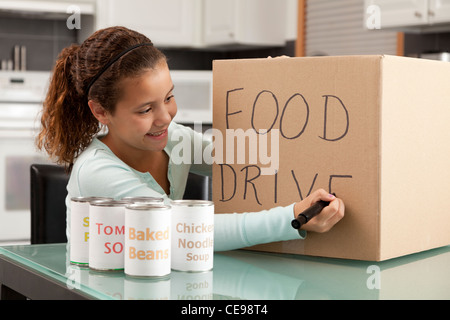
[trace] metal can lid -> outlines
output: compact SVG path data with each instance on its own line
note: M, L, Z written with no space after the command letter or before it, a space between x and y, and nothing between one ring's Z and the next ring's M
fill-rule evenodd
M135 202L155 202L160 203L164 202L164 200L163 198L147 196L139 196L135 197L125 197L121 199L123 200Z
M136 210L150 210L155 209L166 210L171 209L171 206L157 203L129 203L126 207L127 209Z
M102 200L103 201L109 201L113 200L113 198L107 197L100 197L91 196L87 197L73 197L72 196L71 201L78 202L85 202L98 201Z
M111 200L107 201L103 200L98 200L100 201L92 201L91 200L90 205L94 206L109 207L121 207L119 206L125 207L125 206L130 204L131 203L130 201L116 200Z
M174 206L186 206L190 207L195 206L210 206L214 205L213 201L205 200L190 200L184 199L186 200L174 200L170 203Z

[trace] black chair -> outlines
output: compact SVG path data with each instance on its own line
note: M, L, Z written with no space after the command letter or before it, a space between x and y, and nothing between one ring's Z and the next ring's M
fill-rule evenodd
M31 202L30 206L31 212L31 244L58 243L62 243L67 242L66 233L66 210L65 199L67 195L67 191L66 187L70 177L62 166L45 164L32 164L30 168L31 196Z
M67 194L66 186L70 177L62 166L43 164L33 164L30 169L31 185L31 244L58 243L62 243L67 242L66 233L66 208L65 201ZM210 177L189 173L184 199L212 200L212 185Z
M211 178L207 176L198 175L191 172L188 177L187 183L183 199L196 200L212 200L212 187Z

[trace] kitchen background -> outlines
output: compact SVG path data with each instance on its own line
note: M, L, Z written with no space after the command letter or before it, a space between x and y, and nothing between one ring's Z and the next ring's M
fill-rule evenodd
M38 116L49 75L58 53L65 47L73 43L80 43L95 30L112 25L124 25L144 33L167 55L176 87L176 95L180 110L177 121L193 127L194 120L202 119L202 131L211 126L212 93L211 84L212 61L216 59L252 58L283 55L298 56L372 54L384 54L443 59L449 60L450 44L450 0L215 0L0 0L0 235L0 244L28 242L30 234L29 189L29 165L34 162L47 162L45 155L38 153L33 144Z

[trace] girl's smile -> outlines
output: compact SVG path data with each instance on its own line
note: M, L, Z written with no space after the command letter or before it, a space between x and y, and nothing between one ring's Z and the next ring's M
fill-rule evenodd
M151 139L162 139L166 138L168 133L167 129L164 130L156 132L150 132L146 134L147 137Z

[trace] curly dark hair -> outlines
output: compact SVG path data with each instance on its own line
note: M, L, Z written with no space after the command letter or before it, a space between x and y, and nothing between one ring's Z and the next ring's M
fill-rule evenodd
M76 158L91 142L94 137L101 129L101 125L93 115L88 105L88 100L92 100L100 104L104 109L113 114L115 110L115 106L121 95L120 81L125 78L138 76L148 69L153 69L162 61L166 62L166 58L163 53L152 45L139 46L123 55L102 73L102 69L113 59L128 48L144 43L151 43L150 39L142 34L124 27L111 27L96 31L80 45L72 45L62 50L57 59L52 74L47 95L44 101L41 119L41 130L36 139L36 144L39 149L45 149L51 158L55 158L57 163L62 164L70 172ZM100 77L91 83L100 72Z

